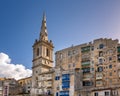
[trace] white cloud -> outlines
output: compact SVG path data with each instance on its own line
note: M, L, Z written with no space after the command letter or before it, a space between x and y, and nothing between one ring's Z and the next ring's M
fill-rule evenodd
M12 78L19 79L31 76L32 72L32 70L28 69L24 68L26 67L21 64L13 64L12 65L11 60L8 55L4 53L0 53L0 77Z

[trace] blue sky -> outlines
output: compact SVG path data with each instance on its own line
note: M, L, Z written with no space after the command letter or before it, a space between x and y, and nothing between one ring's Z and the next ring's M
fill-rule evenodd
M32 46L34 42L35 39L39 38L39 35L41 24L43 12L44 11L46 12L47 20L47 26L49 38L53 41L55 47L54 51L60 50L64 48L69 47L73 44L74 45L76 45L88 42L101 37L105 38L105 37L109 38L118 39L120 38L120 0L0 0L0 52L2 52L8 54L12 60L12 63L17 64L17 63L25 65L28 69L32 67Z

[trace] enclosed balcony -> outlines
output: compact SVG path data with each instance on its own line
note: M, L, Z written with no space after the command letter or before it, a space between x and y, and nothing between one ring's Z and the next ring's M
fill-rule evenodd
M70 88L70 74L63 74L62 77L62 89Z
M90 46L85 46L87 47L82 47L81 49L81 53L88 52L90 51Z
M46 88L47 87L52 87L52 81L51 81L47 82Z
M103 81L99 80L101 81L96 81L96 85L97 87L102 86L103 86Z
M101 73L96 73L96 80L101 80L103 78L103 74Z
M83 81L90 81L92 78L91 74L85 74L83 77Z
M88 73L90 73L90 68L89 67L87 68L82 68L83 72L83 74Z

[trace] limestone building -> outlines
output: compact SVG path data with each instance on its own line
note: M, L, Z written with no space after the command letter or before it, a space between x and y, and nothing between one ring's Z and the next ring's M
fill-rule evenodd
M32 85L32 79L31 81L32 77L26 77L28 78L23 78L19 80L18 81L19 85L21 86L20 93L21 94L31 95L30 94L30 93Z
M43 17L41 29L39 39L35 40L35 42L33 45L33 61L32 72L33 70L32 79L32 85L31 96L47 96L51 95L58 96L120 96L120 45L118 41L119 40L115 40L104 38L96 39L91 42L74 46L69 47L58 51L55 54L55 67L53 67L53 44L51 40L49 42L48 37L48 35L46 23L46 17L44 13Z
M120 46L118 40L106 39L101 38L88 43L70 47L56 52L55 61L56 62L54 76L55 74L54 87L54 96L120 96L120 51Z
M2 90L2 93L1 91L2 95L0 94L0 96L17 96L20 92L21 91L19 91L21 87L20 88L19 84L15 79L11 78L2 78L4 79L0 80L2 83L0 86Z
M42 95L45 96L45 94L50 94L52 89L51 86L52 88L52 79L49 79L52 78L52 73L51 71L53 67L53 44L51 40L49 42L47 29L46 22L46 17L44 13L43 16L43 17L41 29L39 39L36 39L34 44L33 45L33 61L32 72L33 70L32 79L32 88L31 92L32 96L38 96ZM48 78L46 78L47 76Z

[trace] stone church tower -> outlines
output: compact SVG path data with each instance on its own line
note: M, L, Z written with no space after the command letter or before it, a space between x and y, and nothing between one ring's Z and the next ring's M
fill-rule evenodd
M53 66L53 44L51 40L49 42L48 37L48 35L46 23L46 18L45 14L43 14L43 18L41 28L40 35L38 40L35 40L35 42L33 46L33 59L32 63L33 61L32 72L33 72L32 77L32 88L31 92L32 96L38 96L36 95L39 91L39 84L40 86L39 82L39 78L40 80L41 78L39 75L45 72L48 72L50 68L51 69Z

